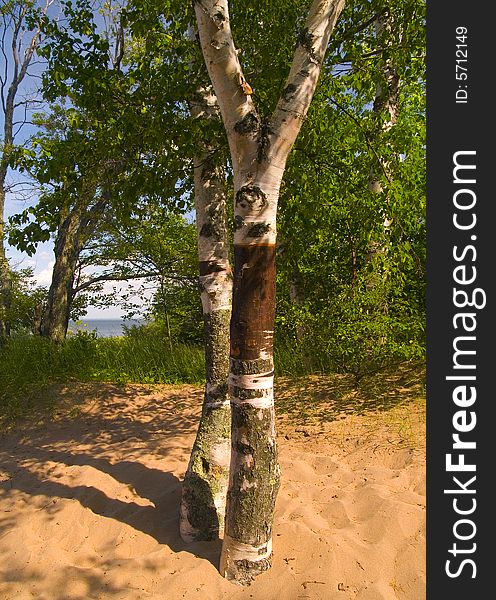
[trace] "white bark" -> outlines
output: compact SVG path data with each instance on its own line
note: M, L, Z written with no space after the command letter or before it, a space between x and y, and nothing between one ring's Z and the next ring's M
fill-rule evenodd
M196 0L195 9L201 46L227 133L234 171L235 283L231 329L231 371L229 385L233 415L232 428L232 448L225 535L220 568L222 575L237 583L248 584L256 575L270 567L272 548L272 525L274 505L279 481L274 420L273 383L273 312L275 308L274 280L277 206L280 187L287 158L305 118L316 87L328 41L344 4L344 0L314 0L299 38L292 65L283 92L268 126L262 125L244 77L232 37L227 0Z
M229 343L229 328L232 294L232 278L229 260L229 242L227 228L224 170L216 165L209 145L205 143L201 153L194 160L194 181L201 296L205 324L204 328L206 367L206 383L202 414L183 485L180 512L180 534L185 542L216 539L223 532L230 459L230 407L227 390ZM191 107L192 115L196 118L215 118L218 112L215 96L207 89L201 89Z

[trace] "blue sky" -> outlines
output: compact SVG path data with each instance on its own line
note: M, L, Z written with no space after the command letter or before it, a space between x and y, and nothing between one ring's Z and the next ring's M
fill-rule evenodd
M35 281L40 285L49 286L54 262L53 241L38 244L36 254L31 257L10 246L7 246L7 253L11 266L16 269L33 268ZM19 174L11 170L7 177L7 188L11 188L6 194L5 220L29 206L35 204L37 200L36 193L32 190L26 190L25 179ZM38 96L37 89L40 81L39 76L43 69L43 63L35 56L26 76L19 89L16 100L21 100L27 97L33 98ZM33 111L39 111L43 109L43 105L38 104L32 110L28 111L28 122L21 126L17 125L14 128L16 144L22 144L35 133L35 129L29 122L30 115ZM115 306L104 309L90 307L86 318L122 318L122 310ZM11 77L12 60L5 61L4 56L0 52L0 74L7 72L7 87ZM11 28L6 27L5 46L8 58L11 42ZM13 122L20 122L24 120L24 107L17 107ZM0 140L3 136L4 118L3 111L0 110ZM109 284L105 291L111 292L116 284ZM26 36L26 41L30 40L32 36ZM0 20L0 27L3 31L3 24ZM57 9L52 7L52 11Z

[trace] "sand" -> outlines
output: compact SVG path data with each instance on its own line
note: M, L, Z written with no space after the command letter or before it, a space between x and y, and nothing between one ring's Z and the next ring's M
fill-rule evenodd
M28 423L0 438L0 599L5 600L175 599L334 600L422 600L425 596L425 450L423 444L423 411L418 405L399 402L385 411L343 412L329 420L305 419L303 425L285 415L279 417L278 434L282 480L275 515L273 568L244 589L221 578L217 570L220 542L184 544L178 534L178 507L181 480L185 472L202 399L202 389L192 386L117 386L98 384L73 384L53 391L70 399L53 418L37 424ZM296 392L288 383L280 393L281 405Z

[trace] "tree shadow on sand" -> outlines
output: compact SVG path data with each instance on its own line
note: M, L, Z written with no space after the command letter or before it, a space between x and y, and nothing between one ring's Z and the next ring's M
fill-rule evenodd
M0 448L0 464L4 481L0 481L0 498L9 495L10 490L19 490L26 494L54 499L61 498L77 500L82 506L103 517L114 519L148 535L175 552L187 552L209 561L217 568L222 541L184 543L179 534L179 508L182 482L172 473L142 464L151 458L157 463L172 451L186 462L190 449L188 439L180 436L190 436L191 444L198 421L202 393L200 389L190 388L167 392L150 389L114 386L106 387L89 386L74 400L61 410L61 418L44 423L44 427L28 425L23 432L14 432L3 439ZM58 474L65 467L88 466L108 475L131 490L130 496L139 496L154 505L142 505L135 501L110 498L101 490L91 485L72 485L56 480L57 473L46 476L47 463L55 463ZM42 498L33 501L41 505L49 518L55 518L59 508L57 503ZM9 521L0 519L0 528L15 528L15 518L10 514ZM84 446L85 452L64 450Z
M31 458L39 464L48 461L62 463L68 466L90 466L110 475L118 481L132 487L140 497L151 501L154 506L140 504L108 497L105 493L93 486L81 485L72 486L50 479L41 478L29 468L17 466L9 479L0 483L0 489L5 495L9 490L16 489L33 496L43 496L49 498L59 498L74 499L97 515L114 519L148 535L175 552L185 551L210 561L217 569L220 550L220 539L214 542L185 544L179 536L178 511L181 491L181 482L175 475L155 469L151 469L137 462L124 461L113 464L101 458L95 459L87 455L75 455L68 453L33 449ZM54 518L59 510L57 503L44 502L43 508L49 517ZM0 530L4 525L0 519ZM11 519L10 526L15 526Z
M361 415L369 413L389 411L399 405L417 401L424 397L425 366L421 363L402 363L383 370L373 375L363 377L358 387L352 374L342 374L309 376L296 379L282 378L277 381L275 394L276 412L287 415L290 419L298 424L304 424L312 420L327 422L343 418L349 415Z

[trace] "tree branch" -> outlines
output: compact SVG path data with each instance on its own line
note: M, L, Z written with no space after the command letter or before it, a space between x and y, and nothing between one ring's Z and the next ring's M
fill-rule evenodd
M272 138L271 158L283 167L293 144L300 130L308 110L316 88L326 50L333 30L340 14L344 7L345 0L314 0L309 11L304 27L299 34L292 64L286 83L271 120L270 131Z
M259 118L251 97L251 89L244 77L233 40L229 17L227 0L195 0L195 6L200 42L208 71L218 102L228 137L235 173L243 162L256 158Z
M133 279L149 278L161 276L159 272L149 272L148 273L136 274L135 275L129 274L104 274L90 279L80 284L73 288L73 293L74 295L84 290L97 283L104 281L125 281Z

